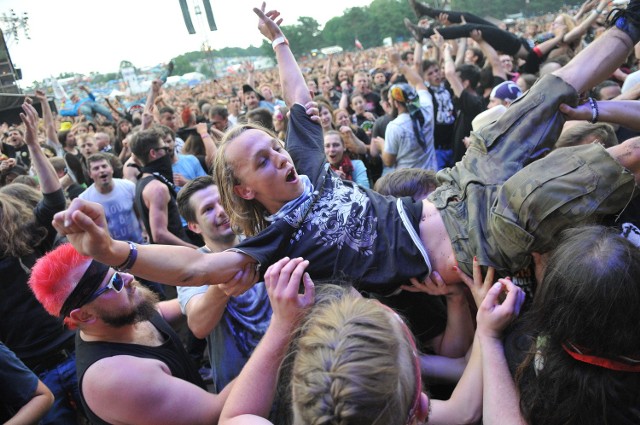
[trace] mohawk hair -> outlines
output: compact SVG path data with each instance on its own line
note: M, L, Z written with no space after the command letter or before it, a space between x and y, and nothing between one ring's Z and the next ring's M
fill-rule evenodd
M31 289L38 300L49 314L56 317L60 315L60 311L65 301L74 289L78 282L69 278L71 271L91 260L91 258L80 254L76 250L70 243L66 243L49 252L38 260L32 269L29 284Z

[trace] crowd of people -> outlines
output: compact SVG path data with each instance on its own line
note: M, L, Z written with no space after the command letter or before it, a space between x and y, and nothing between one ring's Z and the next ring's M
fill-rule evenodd
M145 99L121 99L102 105L85 85L57 115L41 90L25 100L20 125L4 125L0 167L0 306L4 319L0 328L0 419L6 423L301 424L635 424L640 422L640 194L640 70L640 0L616 9L606 1L588 0L578 9L509 24L464 13L434 9L418 0L408 0L415 15L404 20L413 42L297 62L290 50L279 11L255 7L259 31L273 46L278 67L258 72L247 62L244 73L207 82L189 90L163 87L163 79L154 80Z

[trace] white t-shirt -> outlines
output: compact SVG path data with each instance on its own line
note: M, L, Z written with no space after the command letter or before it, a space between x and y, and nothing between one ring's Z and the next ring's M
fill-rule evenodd
M114 188L109 194L103 194L98 191L93 184L78 196L79 198L101 204L104 209L111 237L117 240L126 240L138 243L143 243L141 226L139 220L134 210L135 184L127 180L121 179L113 179Z
M416 138L412 121L409 113L402 113L395 119L389 123L386 129L384 151L388 153L396 156L396 160L395 169L406 168L417 168L437 170L437 161L434 144L434 122L433 118L434 112L431 94L425 90L419 90L420 110L424 117L424 122L420 129L426 147L421 146Z

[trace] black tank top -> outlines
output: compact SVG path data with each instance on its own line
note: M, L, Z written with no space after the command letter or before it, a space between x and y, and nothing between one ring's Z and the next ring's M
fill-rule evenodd
M152 181L156 179L156 177L152 175L143 178L138 181L136 186L135 205L138 215L142 218L150 243L155 243L152 236L149 219L149 210L146 206L142 197L142 193L145 187ZM167 227L170 232L185 242L191 243L184 230L181 221L175 198L176 197L175 193L168 187L170 194L170 199L167 207L168 215L168 222Z
M94 363L104 358L120 355L127 355L142 358L156 359L166 364L174 377L187 381L206 390L206 387L197 369L192 360L186 352L179 338L162 317L157 313L150 321L166 340L162 345L155 347L133 344L106 342L88 342L80 339L80 331L76 335L76 366L81 400L86 413L92 424L109 424L97 416L88 406L82 391L82 383L85 372ZM123 382L123 390L128 385Z

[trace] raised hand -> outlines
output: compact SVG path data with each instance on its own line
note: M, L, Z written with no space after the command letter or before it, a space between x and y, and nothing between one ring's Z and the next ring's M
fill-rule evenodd
M22 105L23 113L20 113L20 117L25 126L25 135L24 139L26 144L32 146L38 146L37 130L39 117L36 109L32 106L30 98L26 98L24 103Z
M259 18L258 27L259 31L268 39L272 41L281 36L283 36L280 25L284 19L279 18L280 14L277 10L271 10L265 13L266 7L266 2L263 2L260 9L254 8L253 10Z
M486 275L483 279L480 263L479 265L477 258L474 257L473 264L473 278L470 277L463 272L456 266L456 270L462 282L468 286L473 296L476 306L480 306L488 291L494 283L495 271L494 267L488 267Z
M113 241L109 233L107 222L103 207L99 204L77 198L72 201L67 210L57 213L54 217L53 226L61 235L66 236L79 253L89 256L97 258L102 254L108 253Z
M271 321L271 326L276 326L290 330L294 329L302 316L303 311L313 304L315 299L315 289L313 281L305 270L309 263L308 261L301 258L292 259L285 257L269 267L265 274L265 283L272 307L273 313ZM299 294L299 289L301 282L304 286L304 293Z
M525 299L525 293L508 279L499 279L489 290L484 300L478 309L477 320L477 328L478 336L482 337L499 339L502 335L503 330L516 318ZM506 297L502 303L499 303L498 298L503 292L506 293Z

